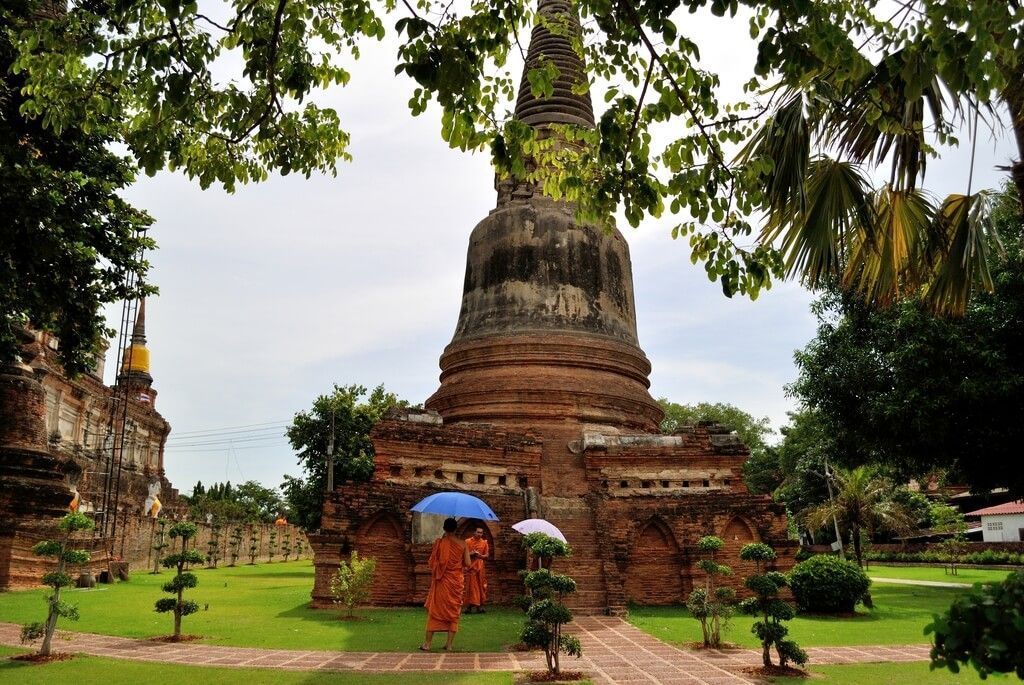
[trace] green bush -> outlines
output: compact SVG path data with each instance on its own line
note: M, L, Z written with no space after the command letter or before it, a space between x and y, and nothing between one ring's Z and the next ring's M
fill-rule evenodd
M790 573L789 583L800 610L824 613L852 612L857 604L862 599L870 584L870 580L864 571L854 563L829 555L818 555L796 565Z
M894 552L883 551L865 553L865 558L877 562L910 562L933 563L949 563L949 555L943 552L935 551L913 552ZM980 552L974 552L960 557L959 563L963 564L986 565L1024 565L1024 554L1005 551L985 550Z
M1021 608L1024 604L1024 571L1017 571L1010 574L1004 582L987 585L976 584L972 590L956 599L944 615L935 617L934 622L926 627L925 634L935 633L930 656L932 669L945 667L954 673L959 672L960 666L969 664L975 668L983 680L991 673L1014 673L1018 679L1024 679L1024 621L1021 616Z

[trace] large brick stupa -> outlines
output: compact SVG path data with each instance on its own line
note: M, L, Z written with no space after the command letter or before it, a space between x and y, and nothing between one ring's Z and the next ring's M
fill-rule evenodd
M680 604L702 576L694 543L703 535L717 534L727 542L720 560L745 575L737 550L748 541L763 540L777 547L781 569L791 565L794 544L787 541L784 509L766 497L748 494L740 471L749 451L728 428L712 424L680 427L672 436L659 433L662 412L649 393L650 363L638 343L629 248L620 233L578 224L572 205L545 197L531 183L497 182L497 205L470 235L461 312L452 341L441 356L440 386L421 409L390 414L374 428L375 470L371 483L340 485L325 500L321 534L309 537L315 552L316 580L312 594L314 605L330 605L330 579L351 549L378 560L373 602L382 606L423 602L431 579L426 564L437 523L409 512L413 503L439 490L462 490L484 499L502 520L486 526L493 556L488 561L489 601L503 602L523 593L518 571L525 565L520 536L509 527L518 520L541 516L563 530L575 553L564 565L579 584L574 608L588 613L621 612L629 604ZM551 59L560 72L551 97L535 98L524 75L514 115L546 136L552 123L594 127L590 93L578 94L585 70L567 35L580 30L577 17L566 0L540 0L538 25L533 30L525 69Z

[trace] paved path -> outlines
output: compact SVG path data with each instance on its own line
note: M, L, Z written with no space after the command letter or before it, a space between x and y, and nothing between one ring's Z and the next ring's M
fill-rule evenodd
M59 631L57 649L104 657L142 661L210 666L278 668L301 671L361 671L394 672L423 671L532 671L544 669L543 655L536 653L399 653L308 651L233 647L188 643L173 644L110 636ZM760 654L757 650L741 649L720 651L680 649L658 640L619 618L609 617L581 617L569 630L580 638L585 656L581 659L564 658L562 665L564 670L579 670L588 673L596 685L632 684L641 683L659 685L741 685L754 682L743 670L760 664ZM890 661L919 661L928 659L928 645L813 648L807 650L813 664L839 664ZM0 622L0 645L20 646L20 625Z
M937 581L906 579L901 579L881 577L870 575L872 581L883 583L905 585L934 587L945 588L955 588L960 589L973 587L972 584Z

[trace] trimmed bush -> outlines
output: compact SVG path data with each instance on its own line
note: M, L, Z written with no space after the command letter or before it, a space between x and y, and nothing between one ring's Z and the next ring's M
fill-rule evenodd
M829 613L852 612L858 602L862 599L870 584L870 580L864 571L854 563L829 555L818 555L796 565L791 572L789 578L791 590L801 610L819 613Z
M932 551L918 552L899 552L879 551L866 553L865 558L871 561L880 562L908 562L931 563L946 563L950 562L949 555L943 552ZM959 558L959 563L977 565L1024 565L1024 554L1005 551L989 550L970 553Z

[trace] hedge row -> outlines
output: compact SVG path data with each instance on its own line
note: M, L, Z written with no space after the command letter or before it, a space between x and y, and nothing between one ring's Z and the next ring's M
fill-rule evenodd
M948 563L950 559L949 555L945 553L932 551L920 552L883 552L869 551L864 554L866 559L877 562L885 562L889 561L904 562ZM975 552L963 555L957 563L981 565L991 564L996 565L1024 565L1024 553L985 550L980 552Z

